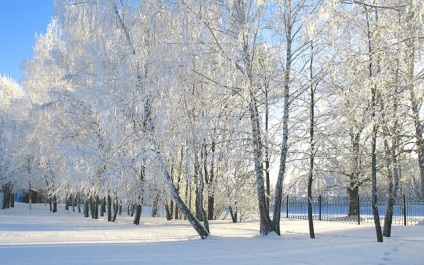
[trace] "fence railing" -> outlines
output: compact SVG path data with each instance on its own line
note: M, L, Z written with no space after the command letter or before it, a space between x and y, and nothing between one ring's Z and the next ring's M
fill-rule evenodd
M357 203L351 204L349 197L319 196L312 199L313 213L313 219L321 221L334 221L361 224L373 224L372 203L371 197L357 197ZM413 197L402 196L395 201L393 209L393 214L392 225L414 225L420 222L424 222L424 200L419 198ZM286 218L303 219L307 219L308 198L304 197L301 198L297 197L286 196L283 200L281 212ZM381 221L384 221L384 216L386 212L388 198L378 198L378 208ZM354 214L352 214L352 207L354 207Z

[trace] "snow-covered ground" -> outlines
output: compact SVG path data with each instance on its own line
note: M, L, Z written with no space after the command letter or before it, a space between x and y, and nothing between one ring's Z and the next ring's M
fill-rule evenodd
M109 223L103 219L95 220L88 218L83 218L81 214L66 211L62 208L55 214L49 213L48 206L34 204L31 212L26 204L17 204L14 209L0 210L0 264L156 264L232 264L295 264L369 264L424 265L424 225L420 225L403 227L399 226L393 227L392 238L385 238L385 243L376 243L374 226L360 226L349 224L329 222L315 222L316 239L309 239L307 221L286 219L282 219L282 236L270 235L265 237L258 235L258 223L254 221L234 224L227 220L210 222L212 236L202 241L186 221L167 221L163 218L155 218L143 217L140 226L132 225L132 219L124 214L118 217L117 223Z

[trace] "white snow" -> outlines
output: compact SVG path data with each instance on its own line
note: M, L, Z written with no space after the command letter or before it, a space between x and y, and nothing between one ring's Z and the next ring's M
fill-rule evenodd
M212 236L205 240L200 239L187 221L167 221L163 218L142 217L140 226L132 225L132 219L125 214L118 216L117 223L110 223L102 219L96 220L85 218L80 214L66 211L61 206L56 214L49 213L48 206L36 204L29 210L28 205L17 203L13 209L0 210L0 264L112 264L116 265L129 264L242 264L327 264L379 264L407 264L412 265L424 264L424 225L408 226L394 226L392 232L392 238L384 238L384 243L376 243L374 227L331 222L315 222L316 239L309 239L307 221L287 219L281 220L282 236L273 235L263 236L258 235L258 221L252 221L234 224L228 220L210 222Z

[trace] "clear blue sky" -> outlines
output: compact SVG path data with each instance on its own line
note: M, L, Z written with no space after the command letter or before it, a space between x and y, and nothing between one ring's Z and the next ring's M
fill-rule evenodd
M20 68L23 60L32 58L32 49L35 43L35 34L45 33L48 24L51 20L52 13L54 5L53 0L0 0L0 75L6 75L11 77L18 81L23 77Z

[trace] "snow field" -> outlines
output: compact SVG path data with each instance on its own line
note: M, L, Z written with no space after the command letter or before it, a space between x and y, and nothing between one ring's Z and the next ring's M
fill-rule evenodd
M383 265L388 264L399 265L403 264L418 265L424 264L424 252L422 248L424 241L424 225L402 227L398 226L393 227L392 238L386 238L384 243L376 243L374 227L331 222L315 222L316 239L309 239L307 221L300 220L282 219L282 234L280 238L274 234L263 236L258 235L259 223L254 221L233 224L228 219L210 222L212 236L202 241L187 221L167 221L163 218L142 217L140 226L132 225L132 219L125 214L118 216L117 223L110 223L103 219L96 220L85 218L80 214L66 211L60 206L58 213L51 214L45 205L34 205L30 212L27 205L18 203L14 209L0 210L0 264L161 264L292 264L296 265L317 264L370 264Z

